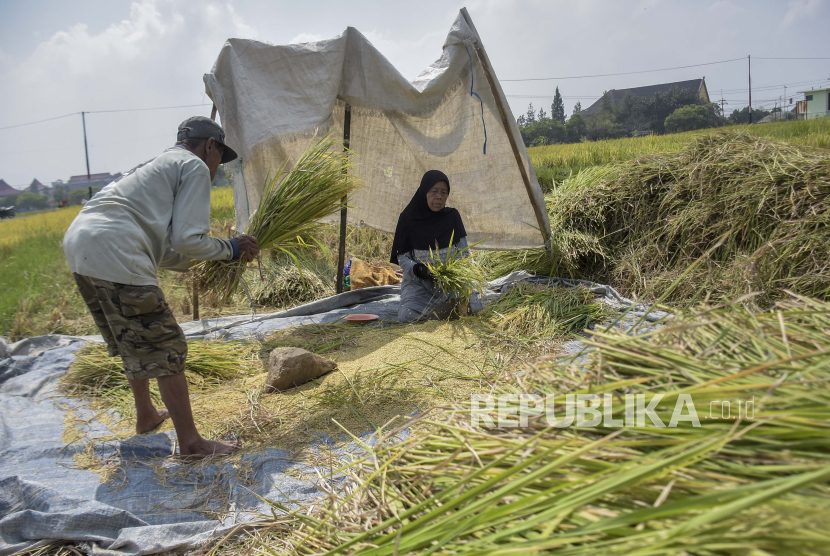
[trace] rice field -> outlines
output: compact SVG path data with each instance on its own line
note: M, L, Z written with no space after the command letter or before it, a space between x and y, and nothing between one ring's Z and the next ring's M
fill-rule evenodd
M71 317L77 314L72 301L64 292L69 287L74 288L74 282L66 266L61 245L64 233L79 211L79 207L68 207L62 209L34 214L25 218L0 220L0 336L6 336L16 328L25 335L31 321L27 316L38 312L49 327L58 328L66 313Z
M0 220L0 256L5 256L16 246L29 239L44 236L62 239L64 233L81 208L76 206L28 215L24 214L12 219Z
M649 154L678 152L698 137L724 130L743 133L758 137L782 140L798 146L830 149L830 118L736 126L732 126L659 136L655 135L580 143L534 147L528 149L531 160L540 177L540 181L552 177L558 182L584 169L599 165L625 161Z

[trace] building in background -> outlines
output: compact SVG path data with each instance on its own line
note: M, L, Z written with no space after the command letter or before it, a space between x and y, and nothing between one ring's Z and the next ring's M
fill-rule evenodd
M807 111L807 104L806 100L800 100L796 102L795 112L796 112L797 119L805 119Z
M88 189L89 187L101 189L113 181L121 177L121 173L112 174L108 173L91 174L88 178L87 174L72 176L66 183L61 180L54 181L51 186L61 185L65 187L67 193L74 190L83 189Z
M6 196L18 195L21 191L16 189L12 187L6 182L2 179L0 179L0 204Z
M43 184L35 178L31 183L24 191L33 193L38 194L47 194L47 195L51 192L52 188Z
M804 114L806 119L818 118L830 116L830 88L815 90L799 91L805 95L806 110Z
M613 89L607 92L590 106L580 112L581 115L590 116L599 113L603 104L603 100L607 98L612 106L621 100L627 95L638 97L649 97L662 92L667 92L673 88L691 90L697 93L700 97L702 101L708 104L710 100L705 82L705 78L653 85L619 90Z

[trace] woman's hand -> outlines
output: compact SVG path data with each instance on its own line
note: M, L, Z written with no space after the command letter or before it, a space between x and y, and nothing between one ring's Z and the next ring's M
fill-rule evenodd
M430 282L434 281L434 277L427 267L427 266L422 263L417 263L413 268L413 273L418 277L424 280L430 281Z

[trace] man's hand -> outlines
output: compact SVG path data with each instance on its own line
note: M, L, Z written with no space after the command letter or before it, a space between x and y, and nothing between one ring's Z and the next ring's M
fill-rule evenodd
M240 249L240 257L248 261L253 261L259 253L258 241L254 236L246 235L242 235L235 238L239 245Z

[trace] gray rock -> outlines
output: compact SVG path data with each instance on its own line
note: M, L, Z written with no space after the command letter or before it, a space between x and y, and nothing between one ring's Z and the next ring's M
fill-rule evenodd
M266 381L265 392L270 393L283 391L298 386L332 371L337 367L335 362L300 348L277 348L270 353L268 364L269 373Z

